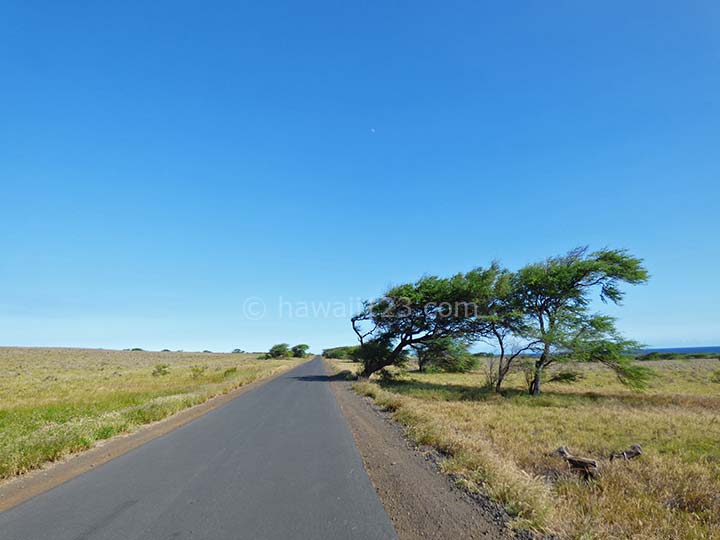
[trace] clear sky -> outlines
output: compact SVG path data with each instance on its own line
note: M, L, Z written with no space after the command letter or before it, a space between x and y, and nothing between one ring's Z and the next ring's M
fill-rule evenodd
M498 259L511 268L582 245L626 248L645 259L653 279L630 291L622 309L608 309L628 336L653 346L720 345L720 5L717 1L577 2L213 2L44 2L10 0L0 10L0 344L230 350L262 350L279 341L310 343L313 349L355 342L347 318L360 299L379 295L389 285L431 274L450 274Z

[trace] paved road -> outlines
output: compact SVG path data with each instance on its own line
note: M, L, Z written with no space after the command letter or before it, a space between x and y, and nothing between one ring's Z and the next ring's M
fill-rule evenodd
M395 539L393 528L367 476L350 433L329 386L319 357L301 366L174 431L20 505L0 515L0 539L5 540L41 540L284 539Z

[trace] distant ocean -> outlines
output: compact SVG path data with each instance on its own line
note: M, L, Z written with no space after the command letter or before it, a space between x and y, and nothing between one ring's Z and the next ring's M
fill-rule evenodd
M650 353L654 352L663 353L680 353L684 354L697 353L720 353L720 346L709 346L705 347L689 347L667 348L651 348L643 349L638 353Z
M720 346L707 346L705 347L686 347L664 348L648 348L635 351L634 354L644 354L656 352L661 353L687 354L698 353L712 353L717 354L720 358ZM539 353L530 353L525 356L532 357L539 356ZM486 352L493 352L491 351L483 351Z

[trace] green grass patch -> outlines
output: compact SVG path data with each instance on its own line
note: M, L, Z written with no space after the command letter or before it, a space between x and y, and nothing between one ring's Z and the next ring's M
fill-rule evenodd
M211 397L296 365L296 360L256 360L254 355L234 354L212 354L212 362L208 364L208 355L187 353L66 349L0 348L0 478L21 474L72 453L90 448L98 441L135 430L141 425L160 420L181 410L203 402Z
M481 490L503 505L514 518L515 525L566 538L589 539L620 538L652 539L665 538L684 540L720 538L720 393L712 375L718 370L718 360L701 358L690 360L643 360L643 365L653 368L657 375L643 393L624 388L606 368L591 364L559 365L549 372L541 397L533 398L524 392L525 380L521 373L511 374L501 396L487 389L482 372L462 374L402 372L390 380L356 383L355 390L371 397L407 427L408 434L419 443L433 446L448 456L442 465L445 471L458 476L462 485L470 490ZM563 461L549 453L560 446L567 446L576 454L600 460L601 475L589 484L569 471ZM640 442L644 453L638 460L609 462L609 454ZM561 375L550 383L553 373L568 373L570 367L573 376Z

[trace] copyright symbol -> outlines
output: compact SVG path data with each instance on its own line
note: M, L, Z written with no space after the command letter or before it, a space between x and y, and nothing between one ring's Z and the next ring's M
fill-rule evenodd
M266 306L264 302L261 298L257 297L249 297L244 301L243 306L243 314L246 319L251 320L259 320L265 315L266 311Z

